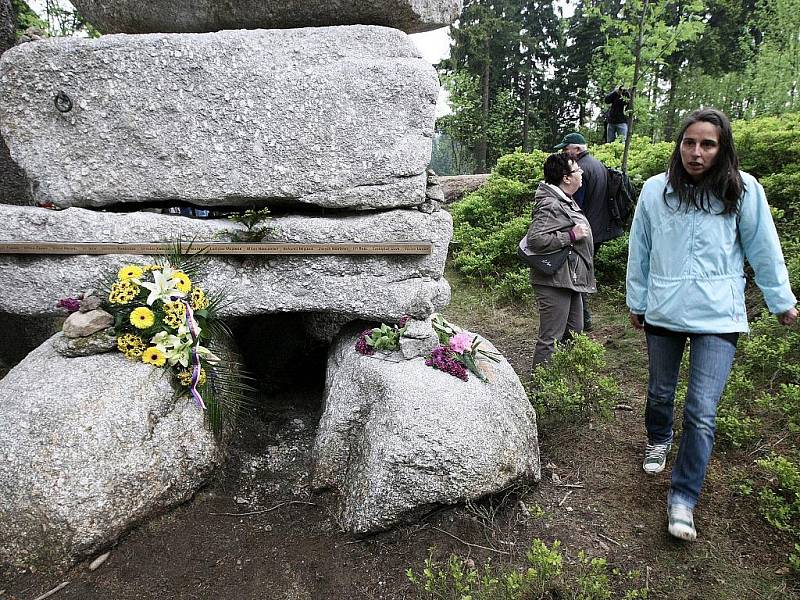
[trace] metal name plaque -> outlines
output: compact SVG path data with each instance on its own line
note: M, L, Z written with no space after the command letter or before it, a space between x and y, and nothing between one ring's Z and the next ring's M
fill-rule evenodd
M183 249L189 252L198 252L211 255L431 255L433 243L428 242L348 243L295 243L287 242L243 243L202 242L184 242ZM174 247L167 243L112 243L90 242L71 243L55 242L0 242L0 254L87 255L120 254L145 255L164 254Z

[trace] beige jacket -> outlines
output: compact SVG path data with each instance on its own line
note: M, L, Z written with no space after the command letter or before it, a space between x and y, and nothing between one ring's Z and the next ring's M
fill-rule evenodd
M536 191L531 223L527 233L528 246L535 253L542 254L556 251L566 246L573 245L573 250L564 265L555 274L547 275L531 268L530 277L531 284L565 288L580 292L596 292L596 286L593 264L593 241L588 221L578 205L559 188L543 181ZM586 224L590 234L585 238L572 243L568 231L580 223Z

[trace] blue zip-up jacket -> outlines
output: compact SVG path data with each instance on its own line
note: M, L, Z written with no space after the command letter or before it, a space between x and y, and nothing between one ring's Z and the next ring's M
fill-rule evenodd
M678 206L678 196L668 184L665 173L649 178L641 191L631 228L626 283L626 303L633 314L644 314L647 324L678 332L699 333L749 332L744 297L744 257L755 270L755 280L762 292L770 312L779 315L794 307L797 301L792 292L780 244L762 186L749 174L740 171L744 185L739 214L714 214L692 207ZM712 213L720 213L723 206L721 201L713 198ZM668 205L664 200L665 188Z

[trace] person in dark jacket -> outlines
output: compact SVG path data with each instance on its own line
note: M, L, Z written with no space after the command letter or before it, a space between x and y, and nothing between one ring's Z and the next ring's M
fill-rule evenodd
M625 89L620 85L605 97L605 103L610 105L607 114L606 141L609 143L613 142L619 136L624 143L628 133L628 118L627 113L630 107L630 101L631 97L630 90Z
M568 339L572 332L579 332L583 330L582 294L596 290L592 257L592 233L588 221L571 196L581 187L582 172L577 163L564 154L552 154L546 160L544 166L544 180L536 190L531 223L528 230L527 241L529 249L538 254L553 252L568 246L572 246L572 252L560 269L549 275L531 268L530 277L538 305L540 326L533 361L534 366L548 360L555 349L555 342Z
M583 182L579 190L575 193L574 198L583 211L591 226L594 246L593 255L597 253L603 243L620 236L623 232L622 228L611 219L608 204L608 174L606 166L590 154L584 136L576 131L565 136L560 143L553 148L561 150L572 159L576 161L583 171ZM592 321L587 297L584 297L583 307L584 317L584 330L589 332L592 328Z

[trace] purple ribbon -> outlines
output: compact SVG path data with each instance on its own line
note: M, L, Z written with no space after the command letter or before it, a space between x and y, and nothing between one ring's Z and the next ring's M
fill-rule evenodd
M193 342L192 352L192 365L191 376L190 393L195 401L196 405L206 411L206 406L197 388L200 377L201 371L200 359L197 350L200 344L199 331L199 327L193 316L193 311L189 303L184 297L180 299L185 304L186 319Z

